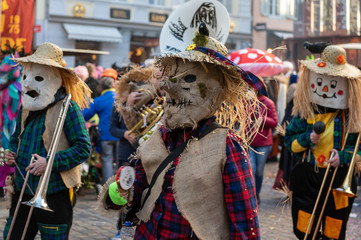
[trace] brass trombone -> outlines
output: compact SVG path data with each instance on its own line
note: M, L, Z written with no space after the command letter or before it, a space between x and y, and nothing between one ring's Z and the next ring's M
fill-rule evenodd
M25 237L33 209L33 207L41 208L41 209L49 211L54 211L49 208L46 199L46 194L53 164L58 145L61 134L70 102L71 98L71 94L68 94L65 98L61 109L59 115L54 133L49 150L47 156L47 164L46 169L44 173L41 177L38 185L37 190L34 196L30 201L22 202L22 203L30 206L29 214L23 232L21 240L23 240ZM10 239L13 224L15 223L17 210L16 209L12 221L11 226L8 233L7 240ZM21 197L26 187L23 187L20 194L19 198L19 202L21 201ZM26 175L28 176L29 171ZM24 186L26 183L24 181Z
M349 168L347 174L341 187L334 189L334 190L345 194L349 197L354 197L355 195L351 190L351 185L354 168L356 162L356 158L361 138L361 133L359 133L356 142L355 147ZM307 238L310 227L313 225L313 220L323 189L330 168L330 164L328 162L327 167L317 198L308 225L305 235L304 240L308 239ZM323 203L321 211L319 215L318 219L312 238L314 240L317 234L323 214L325 208L327 203L330 192L332 188L332 185L338 169L337 166L334 170L332 177L330 181L328 190ZM347 131L341 150L344 150L348 136L348 132ZM334 156L332 153L330 159Z

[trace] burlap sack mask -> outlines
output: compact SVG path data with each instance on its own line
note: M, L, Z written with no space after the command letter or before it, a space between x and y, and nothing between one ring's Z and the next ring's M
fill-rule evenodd
M157 66L164 71L168 78L163 84L163 88L168 92L165 108L165 116L166 126L170 128L187 127L196 127L196 123L200 120L215 115L218 122L227 127L235 130L246 139L251 135L244 134L250 127L251 120L254 110L259 103L256 96L255 91L256 89L260 94L267 95L266 89L263 82L252 73L244 71L226 57L228 51L226 47L215 39L209 36L204 24L201 24L192 42L184 52L169 54L161 57L157 63ZM239 126L235 129L234 126Z

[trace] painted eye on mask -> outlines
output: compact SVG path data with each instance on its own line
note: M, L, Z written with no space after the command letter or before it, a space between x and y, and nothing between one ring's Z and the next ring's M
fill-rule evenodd
M336 88L337 84L337 81L336 80L332 80L330 85L332 89L333 88Z
M317 78L317 85L320 86L322 85L322 79L321 78Z
M40 82L44 80L44 78L40 76L36 76L35 79L36 81Z
M194 82L195 80L196 82L196 75L190 74L188 76L187 74L184 78L185 82L190 83Z

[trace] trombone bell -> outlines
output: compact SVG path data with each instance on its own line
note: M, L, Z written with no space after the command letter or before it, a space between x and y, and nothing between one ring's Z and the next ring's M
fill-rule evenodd
M23 202L21 203L27 205L31 207L35 207L52 212L54 212L53 210L49 208L47 203L46 200L39 195L37 195L35 199L35 196L32 200Z
M351 198L356 196L351 190L350 186L348 185L349 186L345 185L345 186L343 185L340 187L333 190L343 194L348 195L346 196Z
M351 187L351 186L355 164L357 160L357 151L358 151L361 138L361 133L359 133L357 138L355 148L352 157L347 174L341 186L340 187L335 189L335 191L339 191L338 192L346 195L349 197L353 197L357 196L352 192Z

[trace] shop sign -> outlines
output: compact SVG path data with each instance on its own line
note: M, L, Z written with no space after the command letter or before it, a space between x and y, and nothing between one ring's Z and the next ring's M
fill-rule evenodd
M254 27L255 31L266 31L267 29L266 23L256 23Z
M1 50L6 50L6 45L8 44L12 47L16 46L20 48L24 48L25 52L30 53L32 44L33 37L34 15L35 8L34 5L34 0L2 0L1 25Z
M142 43L143 44L145 40L145 37L137 36L133 35L131 38L131 42L138 43Z
M149 15L149 22L161 23L165 23L168 17L168 14L163 14L152 12L150 12Z
M145 47L155 47L159 46L159 38L147 38L149 39L145 39L144 44Z
M41 32L41 25L34 25L34 33L38 33Z
M128 9L112 8L110 10L110 17L113 18L128 20L130 20L130 14L132 12Z

